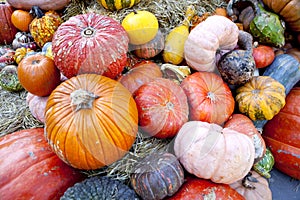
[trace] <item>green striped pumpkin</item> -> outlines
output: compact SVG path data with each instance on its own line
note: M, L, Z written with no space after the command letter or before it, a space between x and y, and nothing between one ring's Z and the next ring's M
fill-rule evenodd
M140 2L140 0L98 0L99 3L105 8L112 11L119 10L125 8L130 8L136 4Z

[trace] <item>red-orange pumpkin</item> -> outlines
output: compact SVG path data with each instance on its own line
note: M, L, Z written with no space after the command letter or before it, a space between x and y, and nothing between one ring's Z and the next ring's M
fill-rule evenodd
M299 105L300 99L300 87L294 87L290 92L286 98L286 104L280 112L276 115L269 121L265 124L263 131L263 137L265 140L267 147L269 147L274 157L275 161L275 168L297 179L300 179L300 109Z
M181 86L184 90L188 98L189 105L190 111L190 119L193 120L206 121L204 122L215 123L221 125L230 117L234 110L234 106L235 102L230 89L221 77L211 72L197 72L188 76L182 81Z
M7 3L2 1L1 3L0 1L0 40L0 44L11 44L18 30L17 29L12 23L11 18L13 11L13 7L11 6Z
M262 68L266 67L272 63L275 58L275 53L272 47L264 45L258 45L258 46L253 48L252 56L253 56L256 66L256 68Z
M150 135L159 138L170 138L175 136L183 124L188 121L189 107L188 108L187 98L182 88L173 81L169 79L161 78L156 78L156 79L148 83L141 86L137 89L133 95L138 108L139 124L141 127L141 129Z
M264 140L261 135L261 133L259 133L254 125L252 120L245 115L243 114L233 114L229 119L224 125L224 128L228 128L250 136L253 140L255 148L255 158L254 163L258 162L259 160L263 158L266 151L266 146Z
M134 93L140 86L149 82L155 79L163 76L159 66L155 63L151 61L144 61L136 64L127 72L121 76L118 80L119 81L132 93Z
M23 199L58 200L68 188L81 181L86 177L78 171L72 168L59 159L51 150L51 149L44 137L44 128L35 128L33 129L29 129L23 130L9 134L0 138L0 155L1 159L0 164L0 189L1 199Z
M50 58L42 54L35 54L24 57L18 66L18 77L21 84L27 91L35 95L40 96L48 96L59 84L61 82L60 77L60 71L55 65L54 61Z
M104 76L93 74L81 74L65 81L58 86L50 95L47 102L45 114L45 134L54 152L63 160L67 163L76 168L85 169L97 169L110 164L123 157L131 147L135 140L138 127L138 113L136 105L131 93L119 82Z
M244 200L244 197L242 196L236 191L226 184L222 184L214 183L211 181L194 177L190 176L186 177L186 181L181 187L172 197L166 199L171 200L198 200L219 199L224 199Z
M126 32L119 22L107 16L101 15L94 13L89 13L85 14L74 16L59 26L54 35L52 42L52 50L54 57L55 64L68 79L79 74L88 73L93 73L103 75L112 78L114 78L122 72L126 64L129 38Z

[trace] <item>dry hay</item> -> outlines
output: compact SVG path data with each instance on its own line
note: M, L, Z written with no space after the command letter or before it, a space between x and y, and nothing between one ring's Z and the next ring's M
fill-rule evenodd
M185 10L188 5L194 5L198 13L200 16L207 12L213 13L216 7L225 7L226 3L225 0L213 0L209 1L197 0L179 0L169 0L143 1L131 8L113 12L106 10L95 0L72 0L69 6L65 10L63 14L63 20L66 21L71 17L80 14L91 12L107 15L120 22L121 22L126 15L134 10L147 10L153 13L157 18L161 28L168 30L172 29L183 21ZM131 170L140 159L153 152L162 151L170 151L172 140L164 140L146 136L140 132L137 135L136 140L131 149L122 159L108 166L97 170L83 171L90 176L99 175L104 175L112 177L116 179L124 181L128 183ZM18 93L8 92L0 88L0 137L7 134L23 129L39 127L43 127L43 125L32 116L26 103L26 98L27 92L23 91Z
M215 8L226 7L226 3L225 0L212 0L208 1L202 0L156 0L141 0L141 2L131 8L122 9L118 11L109 11L104 8L95 0L72 0L69 6L67 7L63 16L63 19L66 20L73 16L90 12L94 12L100 14L109 16L116 20L120 22L124 19L125 16L134 10L146 10L152 12L157 18L159 22L161 28L168 30L173 28L182 22L184 18L185 11L188 5L192 5L196 8L197 14L201 16L206 12L214 13Z
M20 130L29 128L42 127L43 125L34 118L30 112L29 108L26 104L26 98L27 92L24 90L20 92L9 92L5 90L1 89L1 86L0 89L0 137L13 132Z

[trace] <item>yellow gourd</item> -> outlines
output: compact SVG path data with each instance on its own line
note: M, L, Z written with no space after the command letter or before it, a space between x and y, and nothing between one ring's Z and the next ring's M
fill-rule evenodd
M195 14L196 12L194 6L190 5L189 7L188 5L185 15L185 19L182 24L172 29L166 37L165 42L165 47L163 53L163 60L168 63L171 63L176 65L181 63L183 61L184 55L184 44L189 34L189 27L190 21Z

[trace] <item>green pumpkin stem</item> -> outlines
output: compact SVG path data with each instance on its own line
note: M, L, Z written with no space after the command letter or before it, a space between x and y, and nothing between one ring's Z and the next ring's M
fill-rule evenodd
M43 11L37 6L32 6L32 7L29 12L33 17L34 18L38 18L38 19L43 17L45 15Z

